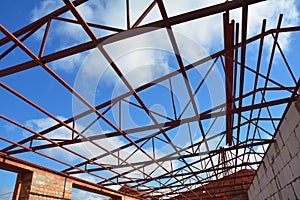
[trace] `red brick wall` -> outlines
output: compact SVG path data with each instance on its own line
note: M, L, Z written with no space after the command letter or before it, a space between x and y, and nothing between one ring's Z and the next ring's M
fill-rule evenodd
M72 183L65 178L64 177L52 174L53 173L38 171L40 172L19 173L17 179L13 199L20 200L32 200L55 199L70 200L72 195Z
M212 200L210 199L219 200L225 200L223 199L230 200L237 199L246 200L248 199L247 192L248 189L253 178L255 174L255 170L241 170L236 173L237 174L232 174L222 178L218 180L212 181L204 186L206 187L200 187L196 189L193 190L194 193L188 191L183 194L193 200ZM181 200L185 199L181 196L177 196L173 199ZM196 193L198 196L197 198L195 195Z
M30 194L30 189L32 178L32 172L28 172L24 173L19 173L17 177L15 188L14 192L13 199L23 200L24 199L28 199L28 195Z

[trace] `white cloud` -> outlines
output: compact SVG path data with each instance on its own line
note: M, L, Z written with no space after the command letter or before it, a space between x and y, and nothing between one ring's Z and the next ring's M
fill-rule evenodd
M56 70L64 71L70 73L75 72L73 71L79 67L78 64L82 62L82 60L84 60L86 54L84 53L79 53L81 54L76 54L62 59L58 60L53 63L53 69Z
M81 142L83 143L68 145L66 147L84 156L92 158L103 154L107 152L88 142ZM43 150L43 152L53 157L63 160L65 160L72 164L76 164L83 159L78 159L78 157L62 149L57 147ZM106 138L99 140L95 140L94 142L106 150L111 151L124 145L128 143L118 137L114 137L112 138ZM26 126L36 131L41 131L52 126L56 124L56 122L49 118L43 118L41 119L37 119L29 120L26 124ZM45 136L51 139L71 139L71 131L63 127L49 133ZM131 163L147 161L153 160L140 151L136 151L127 161ZM118 165L118 159L110 155L103 158L97 160L96 162L106 165ZM125 159L137 148L134 147L130 147L119 151L120 158ZM87 136L98 135L104 133L105 131L88 130L85 134ZM158 166L155 164L151 164L146 166L145 166L144 170L149 172L153 170ZM129 177L142 177L141 172L135 171L127 175ZM156 148L156 158L162 157L166 155L166 152L163 152ZM94 183L98 180L91 176L81 175L80 174L81 178L86 178ZM122 174L125 170L133 169L130 167L124 168L114 169ZM158 175L166 172L160 168L153 175ZM170 162L162 164L166 169L170 170ZM152 149L143 149L151 156L152 156ZM82 126L77 124L76 126L77 130L81 130L84 128ZM66 119L63 117L58 117L62 120ZM41 144L44 142L38 142L34 144ZM106 176L113 173L107 172ZM176 162L173 162L174 166L176 166Z
M166 67L144 67L150 64L162 64L161 66L167 66L168 56L157 52L145 51L131 51L137 47L136 43L143 45L158 44L162 47L169 48L169 42L167 37L162 39L151 34L149 36L142 35L126 40L115 43L118 48L111 48L109 52L110 54L119 56L117 62L128 78L134 86L153 80L154 78L168 72ZM280 13L284 14L283 26L295 25L298 21L298 12L295 5L295 0L271 0L249 6L248 29L249 36L259 33L261 28L262 19L266 18L268 21L268 28L272 28L276 27L277 19ZM223 40L222 25L222 15L218 14L201 19L177 25L173 27L175 31L191 39L203 47L204 51L209 52L213 49L222 47ZM100 2L99 0L94 0L83 4L77 7L79 11L86 21L121 28L126 28L126 11L125 0ZM55 27L55 34L61 38L55 41L63 47L68 46L70 40L74 42L81 42L89 39L80 26L67 23L62 23ZM185 12L224 2L219 0L207 1L200 1L192 0L188 1L172 0L165 0L164 3L169 16L173 16ZM85 55L79 54L54 63L54 69L70 72L74 71L74 67L80 65ZM32 19L36 19L62 5L64 5L55 1L45 0L33 9L32 13ZM130 1L131 20L132 24L144 10L152 1ZM190 50L191 47L183 43L178 45L183 56L189 57L190 53L194 58L198 58L206 54L201 53L195 54L196 50ZM161 16L156 5L144 22L148 22L161 19ZM278 39L284 49L288 49L289 44L290 34L284 34ZM241 9L237 9L231 12L232 18L239 22L241 21ZM99 70L99 64L97 66L86 69L87 75L93 76L95 70ZM74 19L70 11L62 16ZM116 76L109 76L108 80L116 80ZM266 40L268 45L272 44L271 38ZM99 62L98 57L94 63ZM106 63L100 61L100 65ZM164 62L159 63L159 59ZM138 45L139 49L142 46Z
M103 200L108 199L110 198L99 195L95 194L80 190L77 190L72 193L72 200L83 200L81 199L88 200L97 200L101 199Z
M36 4L34 8L31 12L31 20L33 21L38 19L54 11L64 5L62 1L45 0L43 1L37 5Z
M260 3L249 6L248 15L248 27L247 29L248 37L261 33L262 21L266 18L267 22L266 30L278 27L277 26L278 20L280 14L283 14L283 20L281 26L282 27L294 26L298 24L299 20L299 11L297 10L296 1L294 0L271 0L265 1ZM284 34L280 34L279 40L278 40L281 46L284 50L289 50L290 40L291 33L286 33ZM241 9L237 9L232 12L232 18L237 22L241 23ZM266 40L266 44L271 47L273 44L273 38L269 36Z
M97 181L96 177L93 176L88 174L74 174L76 175L72 175L78 178L80 178L87 181L94 183L97 183Z
M149 34L145 34L110 44L105 46L106 49L114 59L131 84L135 87L150 81L172 70L172 66L169 66L169 54L165 52L173 52L165 30L163 29L159 31L153 31ZM220 14L174 26L173 30L177 32L176 37L181 54L188 60L192 62L208 54L217 48L223 48L222 15ZM73 72L75 67L80 65L84 59L84 65L79 72L81 77L76 80L81 84L86 84L79 90L90 94L84 97L93 101L93 96L88 96L96 90L91 84L100 80L100 77L104 77L104 84L117 84L118 80L111 68L98 50L94 50L87 59L84 54L80 54L55 62L55 69L69 72ZM279 14L284 13L283 26L289 26L297 24L299 15L295 5L296 0L271 0L249 6L248 29L248 37L260 33L262 20L267 18L267 29L276 27ZM92 1L78 7L79 11L87 21L122 28L126 28L125 11L125 1L106 1L105 3L98 1ZM169 16L173 16L211 4L219 3L224 1L215 0L211 1L183 1L165 0L165 5ZM80 42L88 38L82 31L81 27L73 28L76 26L64 23L64 27L60 25L55 33L63 40L70 38L76 42ZM46 0L33 10L32 14L35 19L40 15L53 9L55 6L53 1ZM137 17L147 6L151 1L147 3L138 0L131 1L132 21L135 21ZM96 141L104 147L109 150L126 144L125 141L118 138L112 138ZM84 152L88 155L101 154L105 152L92 145L89 144L84 146ZM31 121L32 127L40 130L50 125L48 119ZM288 51L290 38L290 34L280 35L279 42L283 48ZM150 160L143 153L138 152L128 160L129 162ZM156 7L147 18L144 23L160 19L161 17ZM241 22L241 9L237 9L231 12L231 18L237 22ZM116 164L117 160L111 156L107 156L98 162L109 164ZM69 130L59 132L55 132L53 136L69 137ZM121 151L120 154L124 159L135 148L129 148L125 151ZM82 152L83 146L72 145L72 149ZM267 39L266 43L269 47L273 43L272 39ZM146 171L150 171L155 168L155 165L149 165ZM59 156L68 158L62 151ZM65 17L73 18L71 14L67 13ZM65 45L64 41L60 41L61 48ZM167 155L163 152L157 154L161 156ZM145 149L151 155L151 149ZM186 41L195 41L192 43L186 43ZM150 48L156 47L155 51ZM199 51L199 46L203 47ZM131 174L133 177L137 174Z

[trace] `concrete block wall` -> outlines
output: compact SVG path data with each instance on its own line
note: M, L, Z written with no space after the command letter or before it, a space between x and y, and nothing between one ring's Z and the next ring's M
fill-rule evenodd
M17 179L13 199L18 200L41 200L46 199L48 200L53 199L70 200L72 195L72 183L70 182L64 177L47 172L43 171L33 172L19 173Z
M271 145L264 159L262 164L259 168L248 191L248 196L250 200L255 199L255 200L274 199L280 199L289 200L300 199L300 98L298 101L292 104L276 136L276 142Z

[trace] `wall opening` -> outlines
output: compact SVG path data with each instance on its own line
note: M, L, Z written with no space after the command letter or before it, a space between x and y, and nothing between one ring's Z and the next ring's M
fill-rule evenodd
M15 185L17 176L17 173L16 173L9 171L0 169L0 200L11 200L13 195Z

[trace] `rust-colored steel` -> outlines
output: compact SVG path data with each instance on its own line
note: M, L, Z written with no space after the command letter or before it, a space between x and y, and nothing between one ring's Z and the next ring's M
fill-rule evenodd
M0 91L21 102L20 106L26 106L56 122L37 132L24 121L17 120L22 113L15 113L15 117L0 113L0 121L31 134L21 139L13 139L0 134L0 140L7 145L0 146L0 158L23 161L14 158L24 153L41 156L64 167L52 169L55 173L88 183L92 181L76 178L75 176L91 175L95 180L91 185L104 189L108 186L123 186L130 187L139 194L138 199L156 199L163 197L183 199L198 199L201 192L203 198L219 197L216 190L222 190L222 197L233 194L244 194L252 181L239 182L239 170L249 170L253 173L242 177L252 176L264 157L269 145L276 141L276 134L284 116L291 105L299 96L300 78L278 40L281 33L300 31L300 26L288 27L281 27L283 16L279 16L277 27L266 31L267 20L262 21L261 33L247 39L250 4L261 3L263 0L230 1L182 13L170 17L166 3L162 0L151 1L133 22L134 1L124 0L124 27L120 28L114 25L88 22L84 18L77 7L88 2L84 0L64 0L65 5L38 20L12 33L0 23L0 30L4 37L0 39L0 61L13 53L13 49L19 48L31 58L17 64L9 62L0 68ZM133 39L155 30L148 27L165 30L171 47L175 65L174 70L135 88L105 46L129 38ZM50 67L52 62L88 51L94 48L104 57L120 82L126 87L127 91L112 98L107 97L93 105L54 69ZM63 120L47 109L43 104L24 94L8 81L10 77L17 77L22 73L29 72L33 68L39 68L64 89L66 94L75 96L87 109ZM178 39L174 32L176 25L202 19L213 15L223 16L223 33L224 49L198 59L192 63L185 64ZM55 22L79 25L88 36L89 41L81 42L67 48L53 51L47 55L47 44L52 41L48 39ZM221 70L225 92L225 100L217 105L212 105L204 109L195 100L204 101L209 97L202 94L206 82L215 71ZM159 95L151 90L164 83L168 89L170 112L165 113L152 109L143 94L149 92L154 97ZM148 117L150 124L131 127L124 126L125 119L123 105L128 105ZM284 62L283 70L289 75L289 84L273 75L275 50ZM176 78L180 78L185 92L186 103L179 107L176 94ZM40 30L44 30L37 51L24 44ZM55 148L73 155L77 160L72 162L55 156L49 152ZM171 136L180 128L188 139L185 145L177 145ZM98 121L104 122L109 128L106 132L86 135ZM95 148L94 154L90 156L79 150L73 149L74 145L82 145L87 142ZM263 52L266 51L265 37L273 39L268 62L263 60ZM254 63L248 62L249 51L247 46L257 44L258 48ZM233 9L240 9L242 13L241 24L230 20L230 14ZM52 138L50 134L63 129L70 131L67 139ZM143 23L155 8L159 11L161 20ZM194 80L190 75L196 70L209 66L201 78ZM109 148L104 145L109 139L121 141L120 145ZM225 127L214 133L218 121L225 118ZM162 145L169 147L169 152L159 156L158 148ZM110 34L99 38L95 34L96 29L110 32ZM230 185L213 186L209 183L230 180ZM83 127L78 126L79 121L90 117L89 123ZM147 160L133 160L138 152ZM114 109L118 111L116 119L110 116ZM273 109L281 108L280 115L274 114ZM254 81L247 83L246 80L250 73ZM269 93L277 93L281 95L270 98ZM65 13L72 14L74 18L67 18ZM106 163L112 157L116 162ZM131 150L125 156L123 150ZM266 67L265 73L262 67L263 63ZM0 101L4 107L8 103ZM135 134L143 135L136 139ZM134 113L132 117L140 117ZM158 117L164 119L162 123ZM258 151L259 146L263 151ZM186 116L189 111L191 115ZM202 190L197 192L197 188Z
M232 110L233 108L233 62L234 48L233 50L232 48L234 44L234 21L230 23L229 22L229 11L227 11L227 12L223 14L223 19L224 39L224 49L232 49L232 50L226 52L225 63L225 75L226 79L225 83L226 91L226 107L227 111ZM233 122L234 118L233 120L234 114L226 115L226 131L227 129L226 138L226 142L228 145L232 145L232 136L233 132L232 130ZM228 59L231 58L233 59Z

